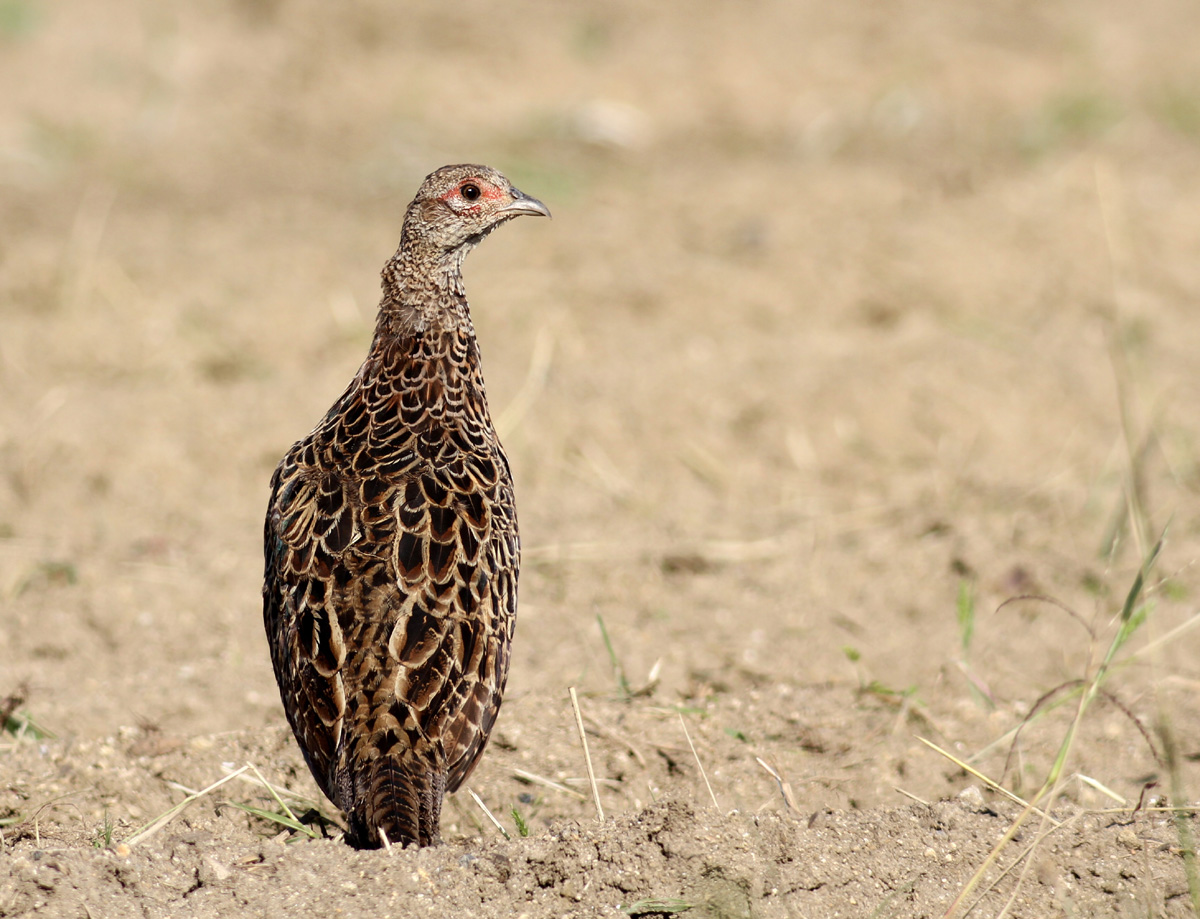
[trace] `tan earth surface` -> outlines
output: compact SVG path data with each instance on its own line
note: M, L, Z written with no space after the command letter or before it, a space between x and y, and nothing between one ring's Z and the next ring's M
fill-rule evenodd
M1185 806L1200 793L1200 424L1200 7L1188 0L658 3L325 3L314 0L0 0L0 700L0 915L61 917L432 916L938 917L1190 916L1186 854L1200 826ZM467 280L493 405L516 475L525 557L512 676L496 733L470 785L512 837L505 840L466 793L448 801L439 849L356 852L343 843L329 802L313 839L244 808L281 812L254 769L302 816L320 798L284 722L260 621L261 525L272 467L340 393L367 350L382 264L395 248L403 208L427 171L461 160L496 165L556 216L507 226L467 261ZM1139 567L1165 529L1127 639L1102 669ZM1031 801L1066 744L1066 759L1042 817L994 791L964 764ZM577 687L605 820L598 821L567 688Z

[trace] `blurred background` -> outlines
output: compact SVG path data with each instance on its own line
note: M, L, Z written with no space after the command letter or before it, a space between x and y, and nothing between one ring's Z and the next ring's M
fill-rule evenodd
M513 223L470 257L465 270L493 408L515 469L526 561L511 690L499 728L513 750L551 724L566 758L565 686L603 694L615 685L598 615L631 686L654 684L655 701L708 712L700 739L721 750L752 741L786 767L837 776L802 794L879 802L900 773L918 793L943 794L951 785L898 728L916 705L941 734L976 750L1019 721L1041 694L1094 664L1140 561L1170 520L1169 540L1153 576L1155 611L1123 699L1150 723L1161 702L1184 730L1200 725L1196 634L1169 632L1195 613L1200 537L1200 56L1200 7L1191 2L702 2L325 3L314 0L0 0L0 694L21 687L26 709L58 733L100 738L141 723L186 736L283 725L260 619L261 523L273 465L323 414L367 353L381 269L396 245L403 211L424 174L447 162L487 162L552 208L554 221ZM1113 783L1134 796L1152 760L1118 711L1081 748L1096 768L1122 762ZM1042 603L993 610L1008 596L1052 594L1094 630Z

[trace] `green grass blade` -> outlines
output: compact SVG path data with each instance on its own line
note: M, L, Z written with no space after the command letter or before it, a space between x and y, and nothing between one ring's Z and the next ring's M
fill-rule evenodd
M524 838L529 837L529 827L523 816L515 806L511 810L511 814L519 837Z
M597 614L596 618L603 638L618 685L618 689L623 697L628 698L633 694L625 675L624 670L616 654L602 616Z
M961 642L964 655L968 652L973 636L975 620L975 603L973 586L968 580L960 580L957 598L957 619L960 632Z
M51 731L43 726L26 712L14 712L3 721L2 732L9 733L18 738L25 736L30 736L37 740L48 739L56 739L56 735Z
M226 801L225 803L251 815L302 834L311 839L318 839L318 833L312 828L303 823L285 808L285 812L273 811L235 801Z

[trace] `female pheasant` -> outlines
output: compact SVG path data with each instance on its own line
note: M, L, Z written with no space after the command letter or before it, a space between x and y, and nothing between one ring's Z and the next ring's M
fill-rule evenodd
M476 339L461 278L463 257L497 226L518 215L551 216L544 204L516 190L505 177L488 167L456 164L429 174L405 214L399 247L382 272L383 294L370 353L347 389L312 432L288 451L274 473L265 528L264 621L284 708L309 767L323 791L348 816L348 841L357 847L437 843L443 793L458 789L478 762L496 718L505 684L516 614L519 541L510 466L490 420Z

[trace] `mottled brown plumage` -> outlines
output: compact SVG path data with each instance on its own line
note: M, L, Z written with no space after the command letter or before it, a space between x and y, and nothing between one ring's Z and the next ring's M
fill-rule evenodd
M370 353L348 388L313 431L289 450L274 473L265 530L264 621L284 707L307 762L323 792L347 814L351 844L436 844L443 794L457 789L474 769L494 724L505 684L516 611L519 542L510 469L488 412L477 344L461 279L462 258L496 226L518 215L550 215L544 205L516 190L502 175L484 166L447 166L427 176L405 216L399 249L383 270L383 294Z

